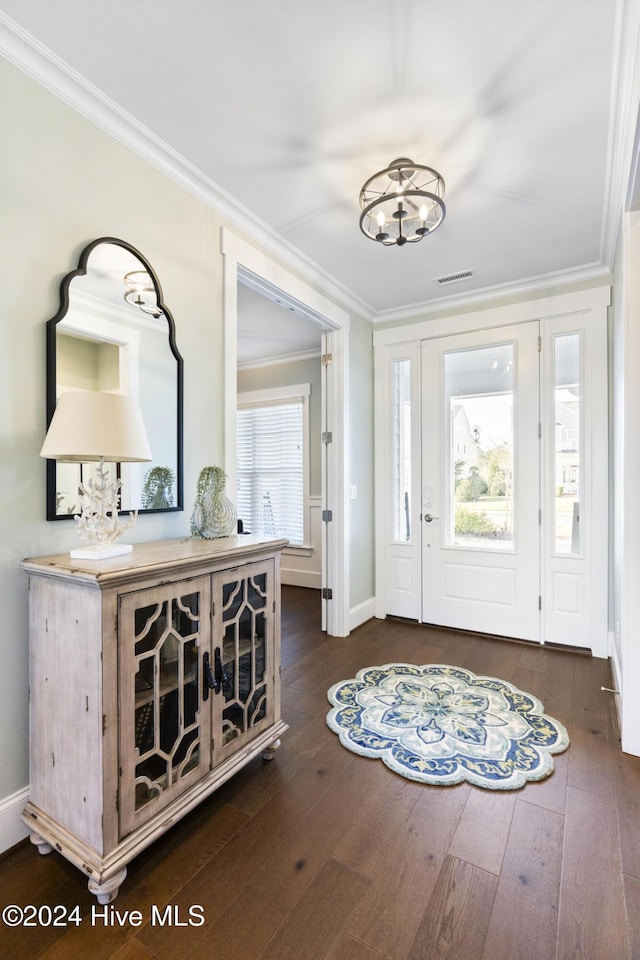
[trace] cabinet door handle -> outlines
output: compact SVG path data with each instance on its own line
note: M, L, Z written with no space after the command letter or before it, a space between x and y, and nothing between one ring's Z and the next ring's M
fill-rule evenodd
M213 689L217 692L218 688L216 684L216 680L210 662L209 652L205 652L203 655L203 692L202 697L203 701L208 700L209 694L209 689Z
M228 678L223 665L220 648L216 648L215 655L215 682L214 689L216 693L219 693L222 687L222 684L227 682Z

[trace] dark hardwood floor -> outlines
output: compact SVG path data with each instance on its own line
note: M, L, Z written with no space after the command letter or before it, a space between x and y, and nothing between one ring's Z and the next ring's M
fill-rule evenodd
M10 959L47 958L78 960L378 960L627 960L640 957L640 760L620 753L610 697L599 688L612 685L607 662L585 656L393 621L369 621L344 641L321 634L318 592L285 588L283 596L283 714L290 726L274 762L255 761L132 863L114 909L141 912L140 927L130 914L122 926L90 923L93 904L84 876L55 853L43 858L26 842L0 862L0 904L79 906L79 926L14 929L0 925L0 957ZM541 698L548 713L567 725L572 742L549 779L510 792L486 791L468 786L430 787L399 778L380 763L348 753L325 725L327 687L364 667L393 661L450 663L504 679ZM174 918L188 924L189 908L199 904L205 913L202 926L153 925L152 906L163 912L171 904Z

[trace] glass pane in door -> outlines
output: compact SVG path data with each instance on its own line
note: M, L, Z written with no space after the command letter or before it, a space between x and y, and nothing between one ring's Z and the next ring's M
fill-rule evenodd
M200 758L198 639L200 631L200 593L173 596L134 610L135 636L135 656L138 669L135 675L135 714L134 743L138 761L135 768L135 810L139 809L160 795L198 766Z
M268 697L266 652L267 638L267 572L259 572L254 575L225 582L222 588L223 607L222 614L224 633L222 654L224 703L222 724L223 744L225 748L242 740L252 729L256 729L267 716Z
M411 362L408 358L394 361L393 367L393 537L395 541L407 542L411 541L411 519L410 514L411 490Z
M580 432L580 333L554 336L554 410L555 444L554 494L555 512L554 532L555 538L555 554L581 555L580 532L580 459L581 455Z
M463 546L472 549L512 550L514 535L514 475L513 460L514 438L513 404L514 388L514 343L504 343L487 347L446 353L444 359L445 406L449 422L445 425L448 449L445 465L448 472L445 487L449 491L445 543L451 546Z

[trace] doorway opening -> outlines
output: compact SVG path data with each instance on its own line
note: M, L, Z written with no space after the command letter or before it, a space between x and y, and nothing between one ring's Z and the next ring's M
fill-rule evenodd
M320 514L322 626L331 636L346 636L349 632L349 595L348 582L349 556L345 471L348 437L346 411L348 402L347 361L349 318L347 314L304 281L234 234L222 228L222 246L224 269L223 339L224 363L224 436L225 468L231 497L237 499L237 440L239 311L256 295L269 301L269 306L286 311L308 330L311 323L320 336ZM265 302L257 304L264 309Z
M321 359L322 327L280 296L268 297L239 277L237 319L238 396L237 415L237 509L246 531L263 536L287 537L290 545L282 553L282 584L322 590L322 476L321 433L323 396Z

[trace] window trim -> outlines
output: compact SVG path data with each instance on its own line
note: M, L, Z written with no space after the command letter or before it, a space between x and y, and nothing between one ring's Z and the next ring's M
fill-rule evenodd
M311 393L311 383L275 387L237 393L237 409L276 405L288 401L298 401L302 403L303 465L303 542L299 544L290 544L286 549L286 553L299 551L310 555L312 548L310 541L310 493L309 400Z

